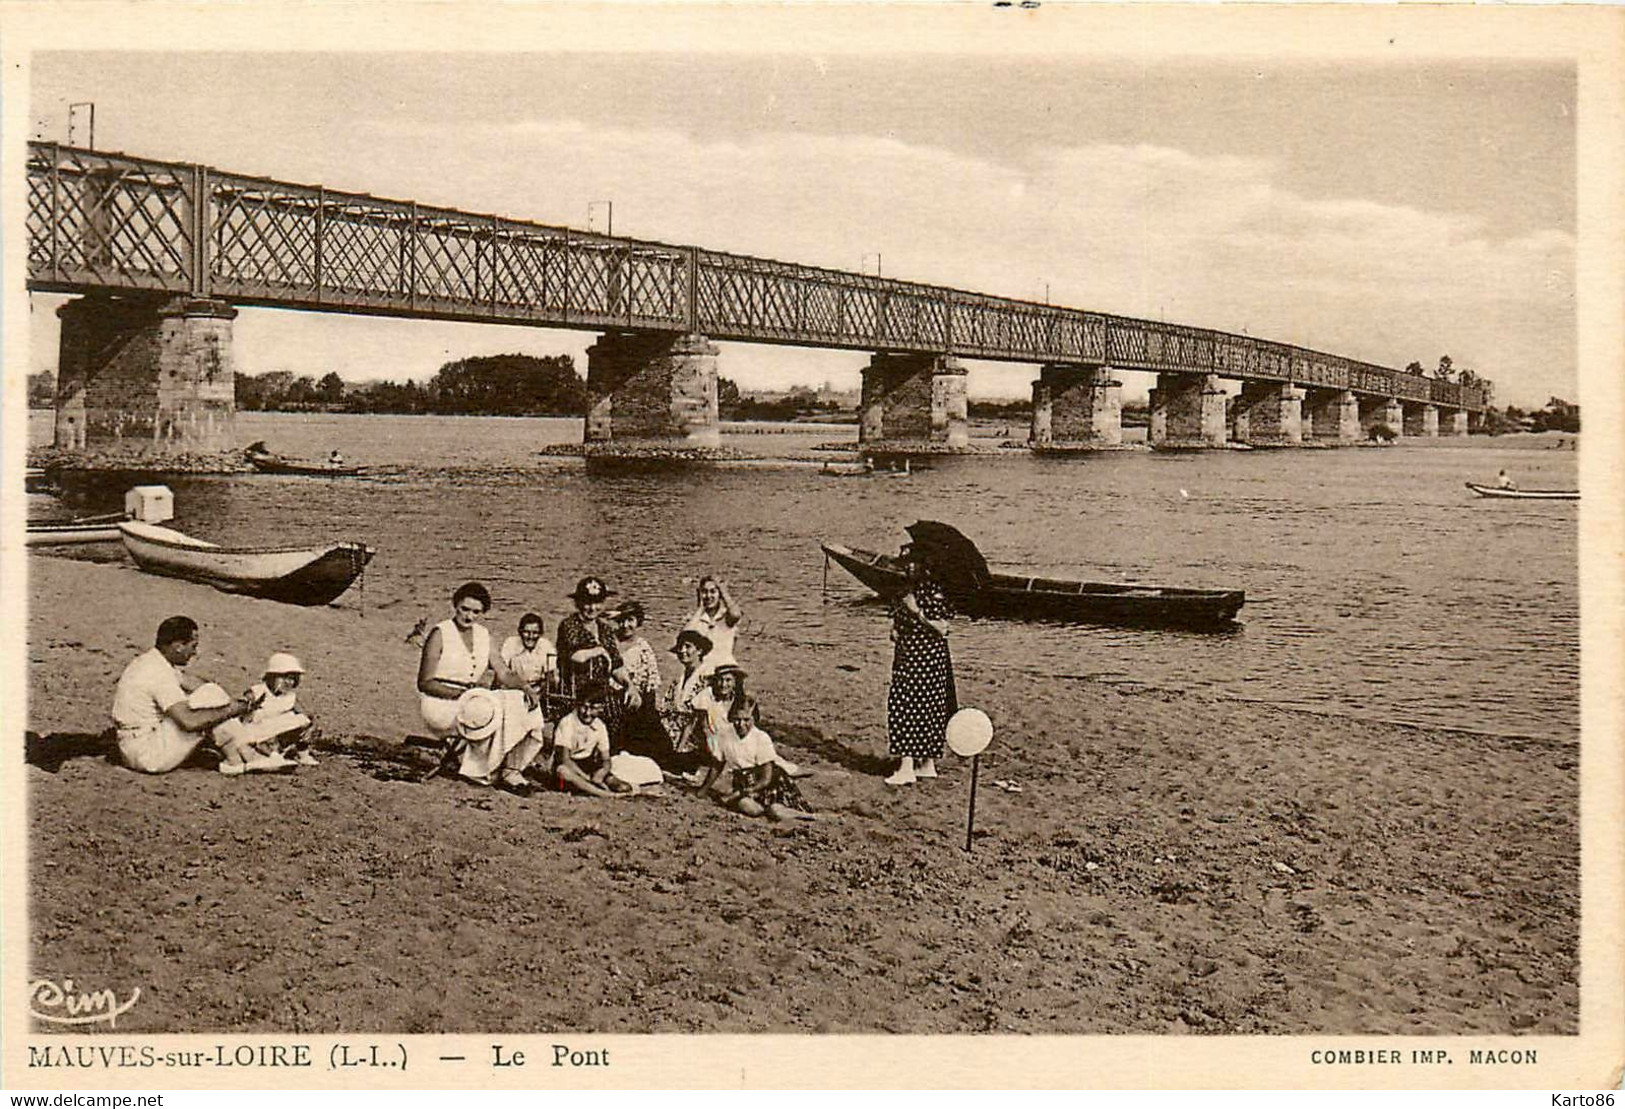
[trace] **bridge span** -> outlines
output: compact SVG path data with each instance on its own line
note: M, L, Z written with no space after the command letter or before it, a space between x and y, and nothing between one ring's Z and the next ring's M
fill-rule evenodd
M1037 449L1093 449L1121 444L1120 370L1156 372L1150 436L1155 446L1223 446L1228 437L1262 445L1352 441L1379 422L1405 435L1462 434L1485 403L1482 391L1309 349L1248 336L640 239L617 237L152 159L37 142L28 145L27 287L79 296L62 308L55 443L69 449L114 442L159 451L230 448L234 392L230 333L239 305L592 330L601 336L589 350L585 442L715 446L718 340L860 350L872 355L864 371L860 442L873 449L966 446L966 358L1036 363L1032 440ZM1241 394L1230 404L1220 379L1240 380Z

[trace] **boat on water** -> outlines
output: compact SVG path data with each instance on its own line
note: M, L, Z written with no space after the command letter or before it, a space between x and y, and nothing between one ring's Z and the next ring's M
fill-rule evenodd
M1246 596L1243 590L1214 590L1046 578L993 572L972 542L950 526L932 521L921 521L908 527L913 549L928 561L956 610L967 615L1017 619L1038 619L1138 626L1222 630L1232 627ZM827 557L882 597L893 598L906 590L907 572L901 558L834 543L820 543Z
M1493 499L1544 500L1564 500L1577 501L1580 497L1579 490L1559 490L1537 489L1521 490L1466 482L1466 487L1478 496Z
M266 449L264 442L257 442L245 450L244 459L259 473L286 475L305 475L330 477L357 476L363 472L364 467L329 461L320 461L286 457Z
M136 521L126 521L117 525L126 549L141 570L207 584L218 589L291 604L308 606L325 605L337 599L360 575L375 552L359 542L342 542L322 547L221 547L168 528Z

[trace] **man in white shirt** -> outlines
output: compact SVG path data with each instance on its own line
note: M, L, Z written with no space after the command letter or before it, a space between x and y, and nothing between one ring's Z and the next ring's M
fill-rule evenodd
M181 671L198 650L198 625L186 616L172 616L159 624L154 647L131 662L120 677L113 697L112 712L120 752L127 766L148 773L164 773L179 767L216 724L243 715L253 706L239 697L218 708L200 709L189 706L186 694L205 683Z
M514 674L520 678L531 691L539 696L544 695L553 683L549 676L557 672L557 654L554 644L543 635L543 620L536 613L526 613L519 622L518 635L508 637L501 646L499 656Z

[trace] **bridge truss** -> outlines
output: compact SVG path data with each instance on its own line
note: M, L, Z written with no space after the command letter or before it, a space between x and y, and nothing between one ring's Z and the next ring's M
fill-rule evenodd
M30 143L28 162L28 287L35 290L70 293L172 293L261 306L598 330L630 329L701 333L715 340L938 354L1021 362L1105 365L1127 370L1200 373L1341 389L1477 411L1485 406L1482 391L1304 348L1213 330L1042 304L911 282L488 216L175 163L43 143Z

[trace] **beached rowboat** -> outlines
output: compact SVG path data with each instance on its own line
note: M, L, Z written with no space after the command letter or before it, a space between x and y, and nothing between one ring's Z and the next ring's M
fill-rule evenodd
M27 523L25 545L29 547L119 541L121 535L117 524L129 518L123 513L87 517L60 523Z
M1230 628L1246 597L1243 590L1210 590L1030 577L989 571L972 543L944 525L923 522L909 527L917 549L931 562L955 610L968 615L1021 619L1045 619L1092 623L1213 629ZM824 553L869 588L887 599L901 594L906 587L906 569L899 558L834 543L822 543ZM922 541L922 524L956 535L964 547L956 551Z
M218 589L298 605L322 605L332 602L356 580L375 551L356 542L343 542L326 547L221 547L166 528L130 520L118 525L127 551L142 570L208 584Z
M1467 482L1465 486L1478 496L1488 498L1534 500L1578 500L1580 496L1579 490L1521 490L1482 485Z

